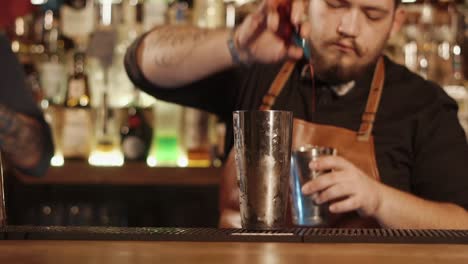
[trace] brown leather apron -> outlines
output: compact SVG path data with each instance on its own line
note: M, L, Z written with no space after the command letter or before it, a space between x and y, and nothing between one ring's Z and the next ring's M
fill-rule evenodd
M316 124L295 118L293 126L293 139L292 148L296 149L301 146L308 144L334 147L338 150L338 154L351 162L369 176L377 180L380 180L374 152L374 142L372 134L373 125L379 104L385 78L383 57L380 57L376 66L365 110L362 116L361 124L358 132L343 128L333 126ZM235 163L233 150L231 150L223 168L220 189L220 212L223 213L223 210L239 211L239 193L237 185L237 180ZM274 103L276 98L279 94L294 68L294 62L288 61L283 66L273 82L267 94L264 96L261 110L269 110ZM332 215L331 227L377 227L379 226L375 220L370 218L363 218L354 212L350 213ZM220 227L228 227L221 223Z

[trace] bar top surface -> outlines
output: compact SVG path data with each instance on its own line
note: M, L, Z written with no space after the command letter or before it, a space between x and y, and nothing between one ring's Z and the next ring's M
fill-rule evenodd
M20 263L110 263L114 264L135 263L219 263L227 264L232 263L343 263L351 264L378 263L384 264L391 263L410 263L414 264L441 263L468 263L468 245L423 244L348 244L266 243L216 242L171 242L137 241L32 241L5 240L0 242L0 263Z

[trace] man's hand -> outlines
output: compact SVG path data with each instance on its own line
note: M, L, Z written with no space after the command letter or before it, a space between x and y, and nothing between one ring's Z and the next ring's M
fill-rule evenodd
M285 59L290 59L297 60L301 58L303 53L302 49L296 46L286 42L277 35L280 19L273 0L267 1L265 0L258 8L255 12L246 17L240 26L234 31L234 42L237 49L239 51L241 60L247 63L253 62L266 63L275 63ZM302 4L297 3L293 3L291 18L291 25L298 25L305 11Z
M365 216L374 216L378 209L382 199L380 191L382 184L371 178L347 160L338 156L322 157L309 164L310 168L314 170L332 170L332 172L322 175L315 179L305 184L302 189L303 193L307 195L312 195L317 204L330 203L329 209L333 213L342 213L357 210L360 215Z

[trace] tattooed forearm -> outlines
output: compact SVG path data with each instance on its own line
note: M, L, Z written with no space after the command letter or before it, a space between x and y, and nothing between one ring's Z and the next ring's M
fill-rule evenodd
M0 104L0 148L7 158L13 162L17 166L27 168L35 165L39 161L43 147L43 143L40 126L37 121L17 113Z
M162 27L157 29L149 36L147 48L154 51L154 62L159 66L176 66L181 64L184 58L185 58L191 54L194 48L206 39L208 35L208 31L206 30L193 27Z

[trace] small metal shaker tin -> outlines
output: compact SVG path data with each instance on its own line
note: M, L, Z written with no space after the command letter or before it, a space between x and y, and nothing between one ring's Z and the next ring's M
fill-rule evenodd
M315 161L318 157L328 155L336 155L337 153L336 149L330 147L305 145L297 149L292 152L291 165L291 176L290 181L292 206L293 224L300 226L320 227L327 226L329 213L328 204L317 205L310 196L303 195L301 189L304 184L330 171L319 171L310 169L309 165L311 161Z

